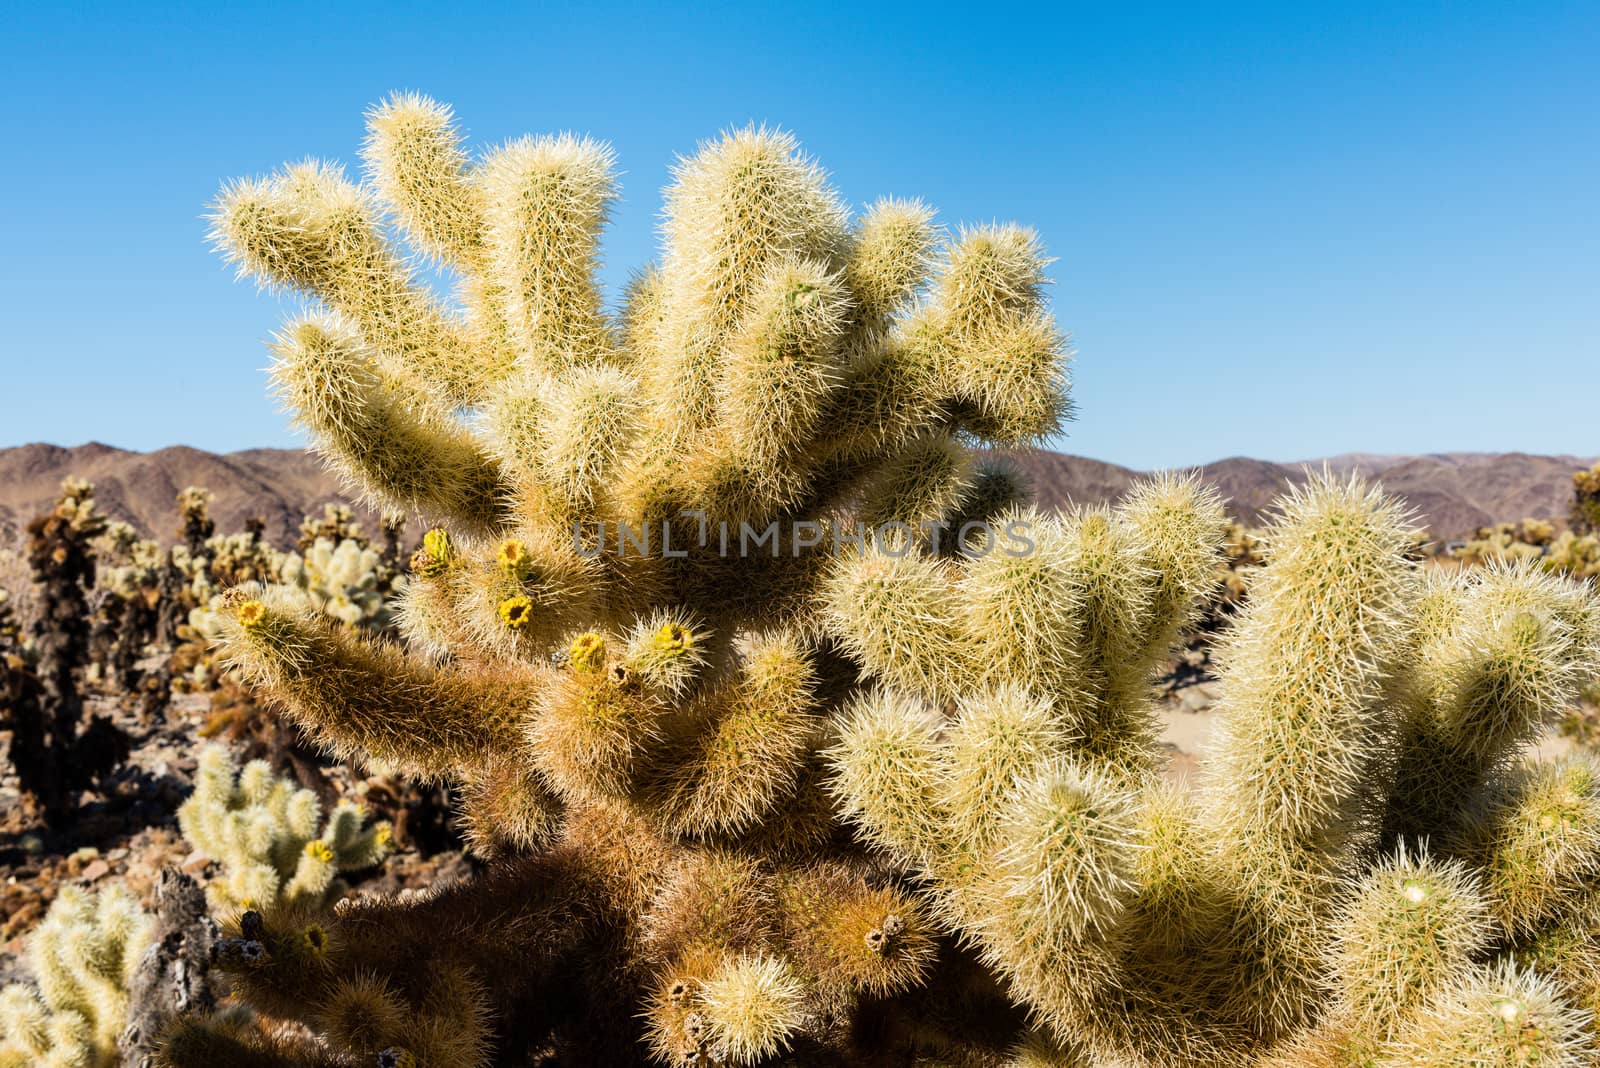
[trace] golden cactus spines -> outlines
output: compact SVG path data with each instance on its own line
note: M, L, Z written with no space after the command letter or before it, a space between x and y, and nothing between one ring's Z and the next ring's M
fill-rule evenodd
M1439 1068L1464 1064L1503 1066L1548 1065L1558 1068L1575 1068L1592 1062L1595 1051L1591 1016L1567 1003L1550 980L1506 962L1474 969L1432 1000L1400 1037L1381 1052L1376 1062L1383 1067Z
M1511 770L1481 795L1452 844L1483 871L1491 910L1504 931L1525 934L1580 907L1592 890L1594 878L1600 875L1600 759L1579 751L1552 762L1526 763Z
M537 466L544 479L577 508L588 513L605 505L608 492L639 431L640 404L637 381L630 375L604 363L575 369L546 391L544 404L547 414L541 426L543 450Z
M1366 486L1323 479L1284 498L1282 515L1267 532L1268 560L1252 587L1252 599L1226 646L1230 685L1213 744L1214 799L1219 819L1239 820L1261 830L1263 848L1284 847L1312 862L1339 855L1342 844L1364 831L1361 819L1373 777L1382 775L1394 728L1392 714L1382 700L1382 681L1404 646L1402 619L1418 592L1414 566L1406 558L1409 528L1400 507Z
M1410 855L1403 849L1368 872L1347 901L1337 918L1330 953L1330 970L1337 988L1335 1011L1344 1025L1381 1041L1393 1037L1403 1028L1412 1013L1444 988L1469 976L1478 957L1493 943L1494 930L1481 884L1460 861L1435 861L1424 855Z
M802 768L804 755L815 742L819 724L814 690L818 679L811 659L791 634L757 636L741 659L739 679L708 693L694 711L703 721L680 742L660 787L660 804L666 824L674 830L692 836L736 835L753 827L789 797Z
M730 1066L754 1065L788 1048L804 1017L804 987L781 958L758 956L742 956L726 961L699 986L697 1003L704 1018L707 1049Z
M845 264L846 278L862 309L864 324L881 330L893 314L902 309L925 284L935 261L935 248L938 237L933 210L917 200L883 198L869 207L857 225Z
M118 1044L125 1023L131 984L153 933L154 922L122 888L112 887L93 894L66 884L28 940L24 959L32 973L33 984L11 983L0 989L0 1065L22 1067L35 1065L108 1068L120 1063Z
M471 161L451 108L416 93L395 93L367 113L368 136L362 150L367 172L383 204L394 214L412 241L431 255L462 269L481 265L484 229L470 172Z
M602 315L597 278L599 236L615 193L614 157L610 147L588 138L561 135L516 140L490 153L473 177L483 205L488 274L504 297L508 330L523 367L554 373L608 356L613 347L610 325Z
M961 692L975 673L971 643L962 627L962 603L949 564L916 552L906 543L887 551L880 548L836 558L823 588L828 624L841 643L872 675L915 694L948 696Z
M666 196L664 276L669 280L662 296L662 325L649 364L664 404L663 415L682 424L675 434L690 434L713 423L719 346L730 336L749 296L772 265L785 255L831 261L845 241L845 213L818 166L803 155L791 134L749 126L729 133L678 165Z
M935 791L942 768L942 755L938 745L939 719L920 703L890 691L877 690L856 699L847 711L838 740L828 753L835 773L828 787L836 799L842 816L856 823L871 842L906 860L931 867L942 845L939 800Z
M419 404L398 385L386 380L357 332L345 321L322 314L294 321L274 339L272 377L278 392L329 464L374 503L391 510L444 517L478 530L495 523L505 491L500 470L478 443L435 406Z
M431 297L412 284L411 271L382 240L377 210L368 191L348 181L338 167L311 162L291 167L266 180L239 182L223 191L213 216L213 236L221 249L264 284L299 289L315 296L357 327L374 358L393 381L409 385L418 395L452 403L475 403L510 369L503 357L474 350L464 329Z

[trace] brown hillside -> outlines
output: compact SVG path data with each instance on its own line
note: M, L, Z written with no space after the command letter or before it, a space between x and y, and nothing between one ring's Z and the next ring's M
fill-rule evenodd
M1572 491L1571 474L1594 461L1572 456L1539 456L1520 453L1494 454L1458 453L1408 457L1355 454L1291 464L1236 457L1198 467L1201 477L1224 494L1234 515L1248 523L1258 522L1275 497L1291 484L1303 481L1307 472L1326 468L1339 475L1355 473L1379 480L1387 491L1403 497L1436 538L1452 538L1470 534L1481 525L1530 517L1565 518ZM1042 505L1056 509L1071 503L1094 504L1117 499L1141 473L1114 464L1056 453L1043 452L1011 455L1034 479Z
M216 494L213 513L220 531L240 530L246 517L259 514L266 522L268 536L280 546L293 542L301 516L332 500L350 499L314 456L301 450L257 449L219 455L181 446L141 454L92 442L72 449L38 443L0 450L0 527L18 528L48 505L63 477L74 474L94 481L103 509L148 535L173 540L178 522L175 496L183 487L200 484ZM1305 464L1287 464L1237 457L1202 466L1201 475L1224 494L1236 516L1253 523L1284 488L1325 463L1331 471L1379 477L1388 490L1404 497L1438 537L1456 537L1492 521L1564 516L1571 493L1570 473L1592 461L1569 456L1461 453L1406 457L1351 454ZM1116 500L1141 472L1101 461L1054 452L1009 454L1032 475L1045 508ZM370 531L376 531L375 516L363 512Z
M317 457L299 450L263 449L220 455L179 445L144 454L93 443L73 448L35 444L0 450L0 526L17 529L50 504L62 479L72 474L93 481L102 511L164 541L176 540L179 521L175 495L188 485L204 486L216 496L211 511L220 532L241 530L247 516L259 516L265 520L267 537L280 547L294 542L302 516L328 501L343 499L337 479L325 471ZM378 529L367 514L370 531Z

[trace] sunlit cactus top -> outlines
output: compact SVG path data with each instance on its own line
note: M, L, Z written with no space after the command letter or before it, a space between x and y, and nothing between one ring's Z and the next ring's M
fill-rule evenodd
M312 161L226 187L216 206L213 235L224 252L261 283L313 296L322 307L285 325L276 339L274 378L290 410L332 462L375 501L478 535L531 525L561 534L574 518L650 523L698 509L712 522L764 524L782 515L814 515L846 503L911 520L939 518L975 481L963 444L1039 442L1058 431L1065 416L1064 340L1042 298L1047 259L1030 229L997 224L943 234L924 205L885 198L854 217L790 134L753 126L723 135L677 165L666 193L660 262L638 271L619 310L607 309L598 282L601 231L617 191L614 154L605 144L568 135L518 139L470 156L448 108L417 96L396 96L371 112L362 184L334 165ZM450 302L419 285L417 263L440 263L457 283ZM888 500L894 466L915 470L910 495ZM602 594L632 597L613 582Z

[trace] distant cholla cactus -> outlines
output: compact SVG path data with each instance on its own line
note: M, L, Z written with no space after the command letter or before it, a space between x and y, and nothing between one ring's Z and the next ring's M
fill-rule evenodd
M175 681L181 686L204 689L216 683L213 659L207 647L220 626L216 613L225 590L243 583L276 582L287 555L276 550L262 540L258 526L249 530L221 535L209 534L196 545L192 536L187 544L174 545L169 552L169 572L179 578L180 586L164 591L171 603L164 606L169 612L176 612L183 623L174 628L177 647L171 667L182 676ZM179 497L203 501L211 498L209 493L191 488ZM212 529L208 519L201 529ZM192 518L192 507L184 513ZM186 529L195 524L186 521Z
M1579 696L1578 704L1567 712L1561 723L1561 733L1574 739L1577 744L1592 749L1600 749L1600 678L1586 684Z
M159 636L160 606L168 561L167 555L156 542L138 538L131 526L112 521L96 545L98 572L95 584L104 594L95 617L90 641L102 672L114 681L121 697L133 696L144 689L145 675L136 665Z
M37 987L15 984L0 989L0 1068L112 1068L119 1063L117 1043L127 1017L129 985L154 925L133 900L117 887L92 895L66 884L29 940L27 956Z
M23 638L23 629L15 614L12 596L8 590L0 587L0 649L11 655L15 655L19 652Z
M1251 528L1237 522L1230 521L1226 524L1223 545L1223 555L1227 573L1224 577L1223 586L1226 597L1230 603L1236 604L1244 599L1251 575L1264 564L1262 533L1259 529Z
M1520 524L1504 523L1478 529L1474 538L1467 541L1455 550L1454 556L1468 563L1479 564L1494 560L1512 561L1519 560L1538 560L1544 556L1555 535L1554 526L1543 520L1526 518Z
M232 586L248 582L273 581L279 573L284 555L264 543L253 533L242 532L209 537L201 545L199 553L194 553L182 546L173 547L173 560L188 579L188 595L201 605Z
M1578 534L1600 534L1600 461L1590 468L1573 473L1574 497L1569 511L1573 531Z
M322 301L276 337L275 386L329 461L378 505L431 518L399 610L410 653L337 627L284 588L238 588L220 618L223 655L335 752L459 782L474 848L504 860L487 874L414 898L353 902L325 920L326 950L306 952L303 912L249 913L224 957L241 997L316 1035L245 1033L192 1020L169 1036L165 1063L596 1064L1220 1065L1311 1052L1295 1064L1408 1063L1447 1027L1463 1064L1568 1063L1587 1055L1593 1029L1568 1003L1581 949L1544 974L1506 965L1504 952L1570 923L1600 862L1584 768L1510 769L1600 659L1600 611L1586 590L1522 565L1422 580L1406 516L1372 489L1323 477L1285 499L1226 649L1221 726L1198 794L1164 785L1151 675L1217 585L1225 523L1217 497L1182 476L1151 479L1119 506L1040 515L1013 469L974 456L972 444L1028 445L1056 432L1067 413L1062 338L1043 299L1046 259L1031 230L995 225L940 236L921 204L884 200L854 219L789 136L758 128L731 132L680 163L667 192L661 262L638 275L619 314L604 311L594 276L615 167L608 148L571 135L512 141L472 160L445 107L403 95L371 113L366 186L318 162L225 188L214 217L218 241L248 274ZM460 278L460 312L413 285L409 258L384 239L390 225Z
M92 485L72 477L64 481L54 509L33 519L27 527L26 557L33 581L35 608L25 649L16 646L8 652L0 687L0 721L11 732L7 752L19 781L26 810L59 827L75 811L81 791L99 781L128 757L129 737L106 716L88 714L84 691L91 663L94 616L89 597L97 576L96 550L107 521L96 511Z
M73 531L91 538L101 537L106 532L108 521L97 509L97 505L93 498L94 488L93 483L75 476L68 476L62 481L52 516L70 526Z
M178 811L180 829L193 848L219 864L223 872L207 885L207 896L218 911L236 914L243 910L314 909L337 900L347 889L337 873L373 867L389 853L391 837L387 822L365 826L361 807L341 802L321 826L321 807L315 793L273 776L266 761L254 761L237 770L226 748L214 745L202 749L194 794Z
M1503 523L1479 529L1476 537L1456 549L1452 555L1466 563L1479 564L1491 561L1534 560L1545 569L1585 580L1600 576L1600 539L1596 535L1563 531L1558 535L1553 524L1547 521L1529 518L1518 524Z
M202 555L194 555L182 546L174 548L173 559L188 579L188 595L197 606L189 612L189 625L201 636L210 637L219 629L216 614L220 597L230 588L246 583L276 584L302 594L307 604L335 619L353 626L383 627L389 622L385 596L392 581L380 552L367 545L347 506L328 504L320 518L308 516L302 524L302 542L299 552L280 553L262 541L257 530L210 537L204 542ZM342 531L345 536L337 541L320 536L305 544L305 533L326 530Z
M1578 535L1571 531L1564 531L1551 542L1544 558L1544 564L1549 569L1561 572L1576 578L1593 579L1600 577L1600 538L1593 534Z
M193 554L198 554L205 543L215 533L215 524L209 513L210 504L215 499L213 494L203 487L188 486L177 495L181 524L179 532L184 546Z
M353 511L348 505L333 502L323 503L321 515L308 515L303 518L296 547L299 552L306 553L318 540L326 540L336 545L347 540L355 541L364 547L368 542Z
M382 589L382 561L380 552L350 537L336 543L320 536L300 553L289 553L283 559L278 570L281 585L303 592L322 613L351 626L382 627L389 620Z
M98 584L123 598L140 599L151 602L158 598L162 569L165 563L165 554L157 541L138 538L127 524L114 522L108 526L105 548L101 551L102 569Z

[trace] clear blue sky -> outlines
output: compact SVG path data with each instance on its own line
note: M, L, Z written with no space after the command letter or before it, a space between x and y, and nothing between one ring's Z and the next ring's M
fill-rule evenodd
M354 163L366 106L394 88L417 89L454 104L476 141L569 128L611 140L627 173L606 251L610 284L653 255L658 194L672 156L722 128L754 119L792 128L857 205L885 193L924 196L948 222L1014 219L1035 225L1056 257L1055 309L1075 335L1078 418L1061 448L1133 466L1182 465L1241 453L1283 461L1349 451L1507 450L1600 453L1600 3L957 4L737 4L673 13L655 7L497 5L459 16L399 3L326 11L317 6L11 9L0 46L5 164L0 170L1 443L102 441L139 450L180 443L218 450L295 442L265 393L263 340L283 313L206 250L202 212L221 181L315 154Z

